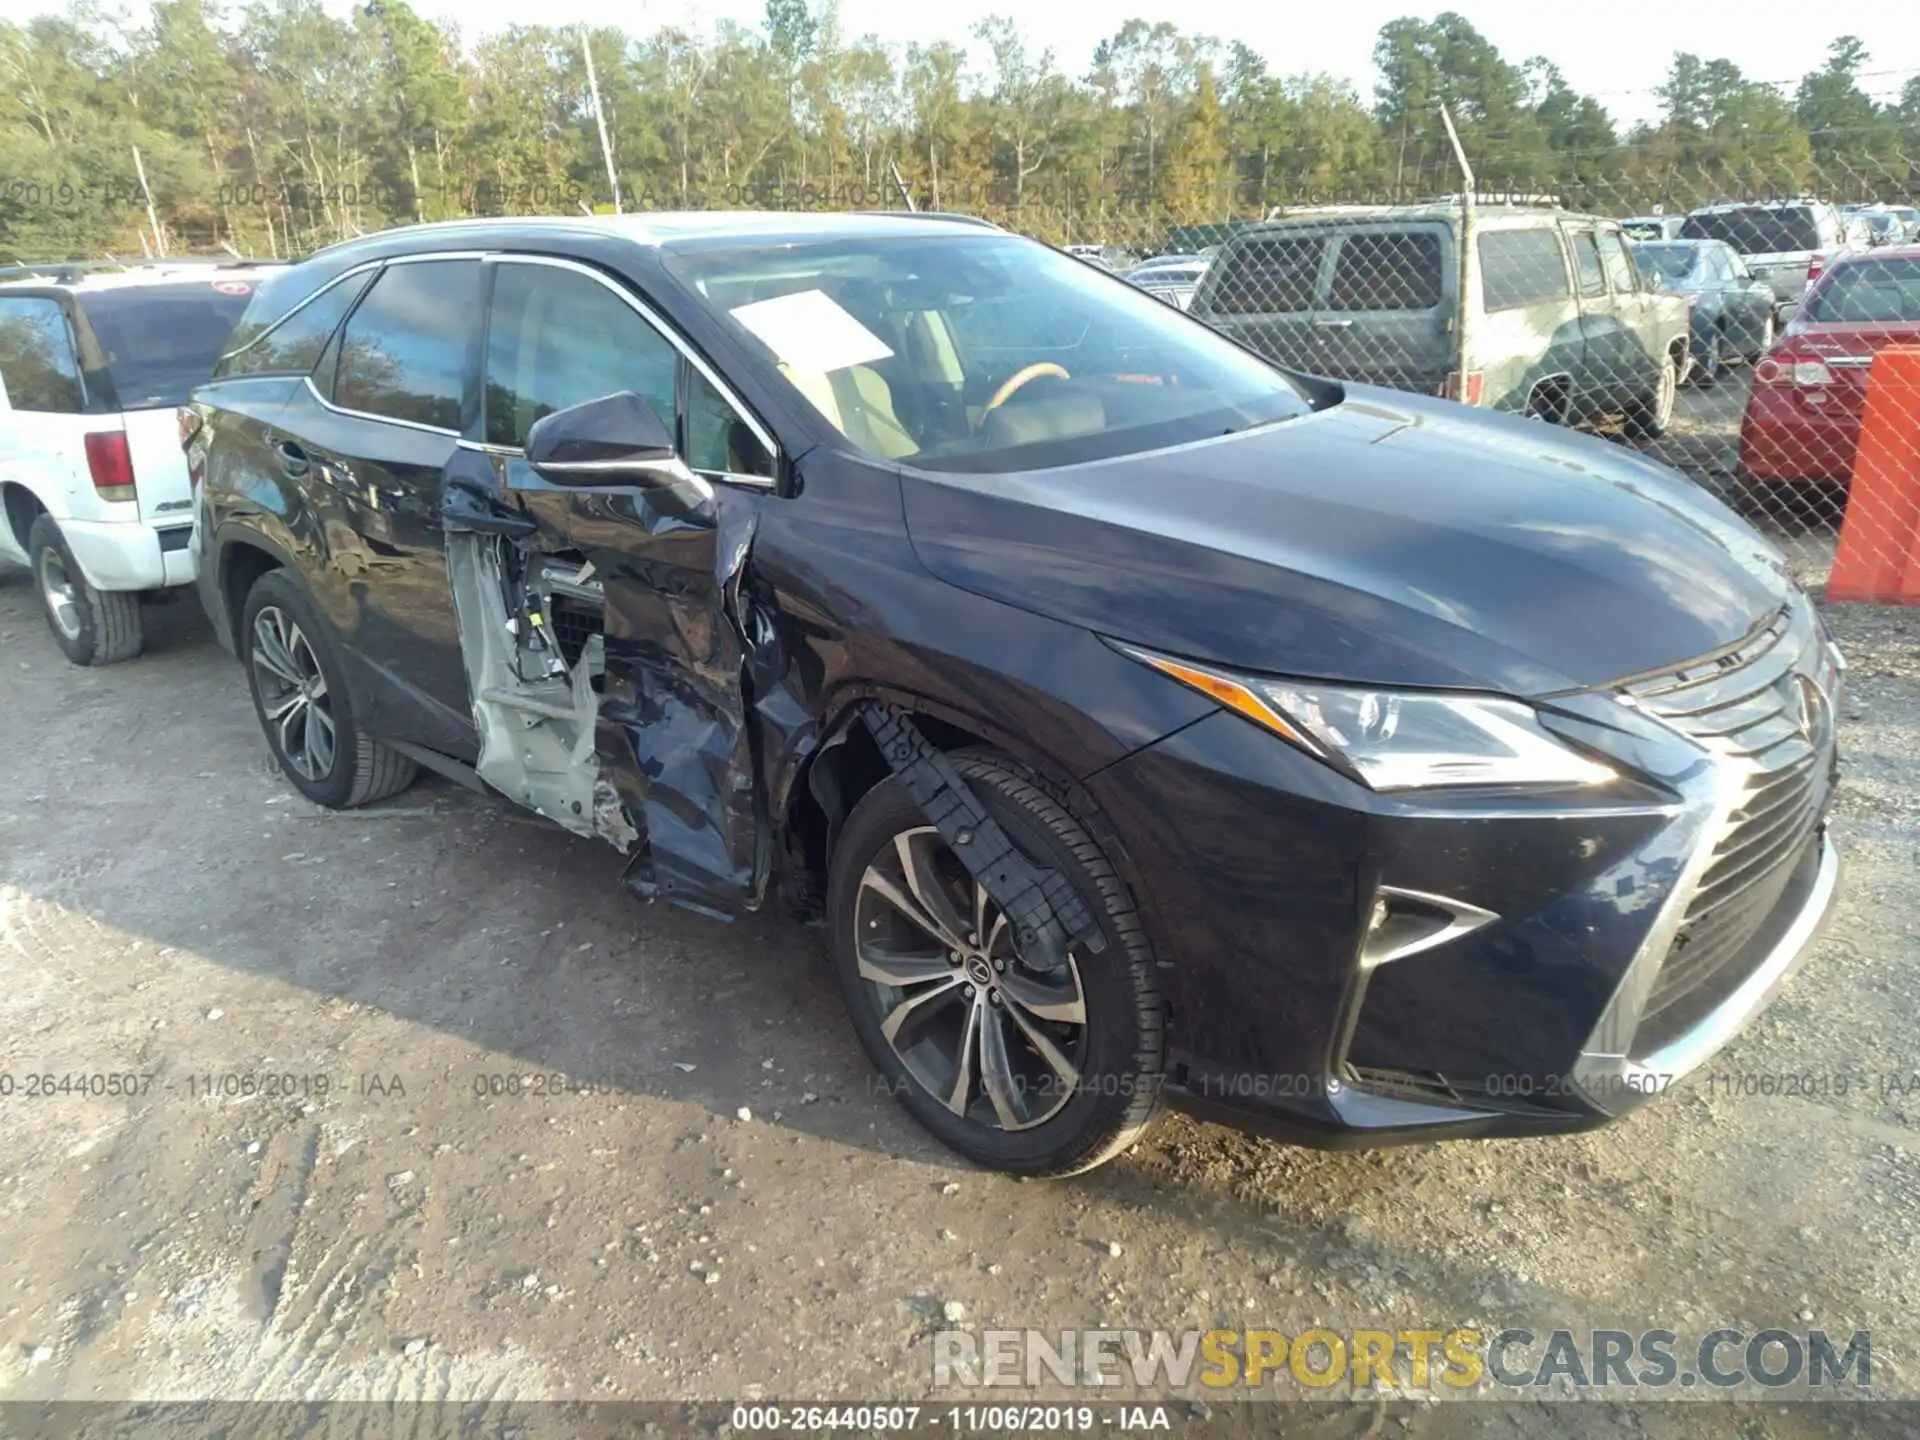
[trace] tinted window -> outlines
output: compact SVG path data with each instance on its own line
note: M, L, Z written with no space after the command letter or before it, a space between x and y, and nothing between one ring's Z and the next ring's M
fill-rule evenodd
M1571 240L1580 292L1583 296L1599 296L1605 293L1604 273L1593 232L1585 231L1572 235Z
M1442 281L1439 237L1431 232L1368 232L1346 234L1336 255L1328 308L1335 311L1427 311L1440 303Z
M85 294L77 297L102 351L118 407L128 410L185 404L193 388L211 377L216 362L248 302L252 286L235 280L217 284L202 283L133 288Z
M1641 244L1633 247L1635 260L1641 271L1658 279L1675 281L1684 280L1695 271L1696 263L1700 268L1703 277L1712 275L1712 256L1691 246L1672 244Z
M695 470L772 478L772 461L756 436L705 377L689 365L686 404L686 463Z
M51 298L0 297L0 376L13 409L74 414L83 408L84 396L67 321L59 303Z
M1318 276L1327 240L1325 236L1260 238L1229 250L1222 262L1223 270L1216 288L1211 288L1208 309L1218 314L1273 313L1310 310L1313 306Z
M1920 320L1920 261L1908 259L1858 261L1836 267L1810 298L1806 308L1807 319L1823 322L1860 323L1899 323Z
M1697 212L1688 216L1681 227L1681 238L1721 240L1743 255L1816 250L1821 246L1816 219L1812 211L1805 208L1745 207L1721 212Z
M1597 237L1602 262L1615 294L1626 294L1636 291L1639 287L1637 274L1622 238L1616 233L1608 232Z
M351 410L457 431L461 424L461 405L469 342L478 309L478 263L473 261L433 261L390 265L383 271L344 329L333 399L337 405Z
M1477 242L1485 310L1495 311L1566 298L1571 294L1559 235L1549 228L1495 230L1480 234Z
M253 338L224 357L216 373L221 378L255 375L305 375L311 373L334 330L373 277L370 272L335 283L268 330L251 325L251 316L241 324L253 329Z
M969 231L964 234L849 236L819 243L750 245L734 250L667 252L666 264L680 282L749 348L770 383L781 383L863 453L932 469L991 472L1076 463L1230 433L1303 415L1309 404L1281 373L1170 306L1042 245L1005 234ZM1047 317L1024 342L1009 316ZM1017 339L1012 344L981 344L983 334ZM983 305L994 319L975 323Z
M669 427L673 424L679 355L672 345L606 286L585 275L558 267L503 263L496 276L487 350L485 435L489 444L522 447L534 422L555 411L625 390L639 393Z

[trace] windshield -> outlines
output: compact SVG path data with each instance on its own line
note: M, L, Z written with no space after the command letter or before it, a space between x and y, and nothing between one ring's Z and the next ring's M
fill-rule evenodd
M253 287L248 281L224 280L130 288L82 294L78 299L105 354L106 367L120 408L130 410L186 404L193 387L209 379L230 335L248 303Z
M1641 244L1633 247L1636 260L1643 273L1651 273L1662 284L1683 281L1692 273L1700 252L1694 246L1671 244Z
M1811 211L1804 208L1747 207L1727 211L1694 213L1687 217L1681 229L1681 238L1721 240L1743 255L1809 251L1820 249L1818 229Z
M1909 259L1855 261L1835 268L1810 298L1805 315L1812 321L1835 323L1869 323L1912 322L1920 319L1920 260Z
M760 351L794 390L860 450L934 470L1000 471L1076 463L1230 433L1304 414L1312 407L1284 374L1147 294L1030 241L1006 235L903 237L681 252L666 261L678 279Z

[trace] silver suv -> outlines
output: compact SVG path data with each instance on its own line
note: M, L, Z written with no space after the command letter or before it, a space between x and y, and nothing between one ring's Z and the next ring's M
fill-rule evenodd
M1483 205L1478 212L1468 303L1461 305L1461 210L1455 203L1405 206L1331 206L1296 212L1239 231L1207 270L1189 312L1282 366L1310 373L1436 395L1565 424L1603 423L1623 415L1636 434L1658 436L1671 425L1676 387L1689 368L1689 317L1686 297L1665 294L1639 273L1618 221L1541 206ZM1458 365L1462 319L1470 335L1464 367Z
M1691 211L1681 227L1680 238L1724 241L1740 254L1755 277L1769 284L1781 312L1798 306L1808 287L1838 254L1867 245L1858 221L1843 214L1835 205L1813 199L1791 200L1714 205Z

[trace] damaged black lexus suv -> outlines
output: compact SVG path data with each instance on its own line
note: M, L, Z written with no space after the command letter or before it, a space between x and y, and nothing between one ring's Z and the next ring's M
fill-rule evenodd
M243 663L269 744L291 783L321 805L354 806L398 791L421 765L482 786L626 854L631 889L723 917L779 900L822 918L855 1031L894 1093L940 1140L990 1167L1067 1174L1120 1153L1167 1103L1309 1144L1560 1133L1618 1117L1703 1061L1758 1013L1809 948L1834 896L1838 862L1825 834L1841 659L1771 546L1683 478L1609 443L1444 402L1288 374L1110 275L987 225L927 216L725 214L478 222L413 227L329 248L261 285L216 374L180 418L199 497L195 545L206 608Z

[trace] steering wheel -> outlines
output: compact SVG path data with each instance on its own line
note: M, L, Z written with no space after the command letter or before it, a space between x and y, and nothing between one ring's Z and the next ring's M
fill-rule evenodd
M1065 380L1072 379L1067 370L1059 364L1051 362L1037 362L1021 369L1000 385L986 405L983 414L990 413L1001 406L1023 387L1034 379L1048 376Z

